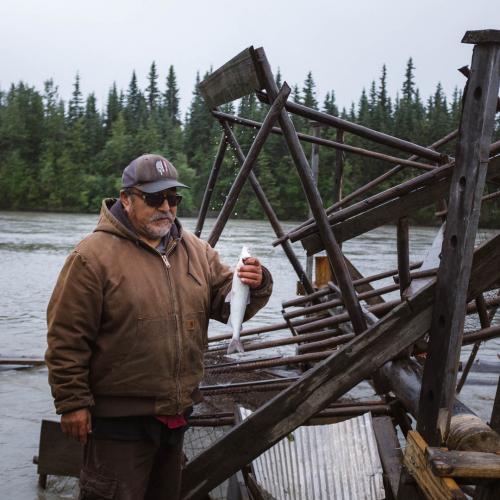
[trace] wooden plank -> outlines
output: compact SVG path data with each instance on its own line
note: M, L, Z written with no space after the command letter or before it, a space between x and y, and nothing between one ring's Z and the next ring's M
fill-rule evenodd
M42 420L40 438L38 457L38 474L43 474L78 477L79 475L83 460L83 445L71 438L65 435L62 431L59 422L46 420Z
M417 210L430 205L437 199L448 196L450 181L449 177L441 178L433 180L416 190L410 191L389 200L385 196L380 198L382 203L376 204L369 209L360 212L360 208L351 211L354 215L333 224L332 229L338 241L344 242L371 230L394 221L401 217L409 216ZM308 254L313 254L323 250L321 240L315 232L300 241ZM500 174L500 155L490 159L488 169L488 179ZM338 212L328 219L334 222L349 210L357 206L353 206ZM291 237L291 241L296 241L295 237ZM375 204L368 201L367 205ZM375 197L371 198L376 201Z
M414 431L409 431L407 438L407 444L404 456L404 465L415 480L426 497L430 500L448 500L465 499L467 498L453 479L449 478L444 478L435 476L428 466L425 455L427 445L420 435Z
M500 479L491 484L478 486L474 496L474 500L497 500L500 496ZM496 432L500 433L500 376L497 387L496 395L490 420L490 425Z
M0 365L9 365L32 366L41 366L45 365L45 361L43 358L27 357L17 357L19 358L11 357L0 357Z
M434 293L433 282L397 307L365 332L316 365L295 382L256 411L242 423L228 432L211 447L203 452L188 464L183 474L182 499L198 499L271 446L374 372L378 368L404 350L425 334L429 327ZM468 292L473 298L497 280L500 273L500 234L476 249Z
M398 266L398 272L401 298L403 296L411 281L409 264L410 266L409 257L409 223L407 217L402 217L398 219L397 228L397 244Z
M436 198L442 196L446 195L449 189L449 182L445 181L440 181L392 200L332 226L332 229L336 237L339 242L344 242L383 225L393 222L399 218L410 215L419 209L430 205L434 203ZM314 254L323 250L323 245L318 235L315 233L304 238L301 243L308 254Z
M345 153L341 150L336 150L335 161L334 181L333 186L333 204L338 203L342 198L343 185L344 181L343 177L344 171ZM336 141L340 143L345 143L345 132L341 129L337 129L336 134Z
M452 414L450 430L446 444L448 448L466 451L491 452L500 448L500 436L458 399L455 398ZM388 362L378 371L383 384L389 387L410 414L415 417L418 412L418 406L421 389L422 368L415 360L408 358L403 358Z
M241 52L232 59L212 73L199 84L199 89L209 108L213 108L240 98L262 88L259 81L252 58L253 47L249 47Z
M399 442L393 425L391 417L375 417L372 421L378 448L379 454L383 468L384 474L387 478L390 489L394 498L396 498L399 486L399 482L403 457Z
M321 288L328 284L328 282L332 281L333 276L329 261L326 256L317 256L315 259L315 284L316 288Z
M500 45L487 44L474 47L470 76L464 102L457 148L456 160L451 182L448 213L441 255L441 264L438 272L435 298L428 350L423 377L417 428L429 444L439 446L448 433L455 390L467 299L467 291L483 192L488 170L488 161L500 80Z
M217 153L207 182L199 212L196 227L194 233L197 237L200 237L208 210L213 192L224 158L227 147L227 141L224 132L222 132Z
M500 43L500 30L488 29L484 30L467 31L462 39L462 43L474 44L485 43Z
M497 479L500 478L500 455L495 453L486 453L482 452L447 450L442 448L428 447L426 450L426 455L427 461L435 475L442 477L478 478L489 479L493 478Z

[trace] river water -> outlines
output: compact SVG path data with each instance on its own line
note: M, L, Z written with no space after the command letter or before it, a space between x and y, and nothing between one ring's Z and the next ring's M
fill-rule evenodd
M98 218L94 215L0 212L0 357L36 356L43 357L46 340L45 310L58 273L68 253L81 238L92 231ZM37 454L41 419L56 419L48 386L46 367L24 369L0 369L0 500L8 499L23 500L73 498L75 481L71 479L50 478L47 491L38 490L36 469L31 460ZM245 221L229 221L217 246L223 260L231 265L235 264L243 243L269 268L275 280L274 292L268 304L247 326L264 325L281 320L281 302L294 297L297 279L282 250L271 246L275 235L266 221ZM395 226L385 226L343 244L345 253L365 276L397 267ZM490 415L498 374L472 372L460 398L487 421ZM437 232L436 227L410 228L411 260L420 260ZM482 345L478 357L480 362L491 364L497 362L500 351L500 341L492 340ZM210 334L228 333L228 326L210 322ZM305 266L305 255L299 243L293 247ZM469 317L465 328L477 329L477 318ZM194 229L195 219L181 219L186 229ZM491 236L494 231L481 231L481 240ZM213 222L209 220L202 236L207 236ZM467 358L470 347L461 352L463 361ZM377 286L391 284L390 279L377 282ZM296 224L284 223L285 230ZM289 348L282 353L293 354L293 349ZM248 353L243 356L252 357L256 353Z

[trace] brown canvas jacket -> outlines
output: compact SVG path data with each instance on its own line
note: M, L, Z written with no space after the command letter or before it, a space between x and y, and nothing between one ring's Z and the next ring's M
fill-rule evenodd
M93 233L80 242L67 259L58 279L48 306L48 347L46 355L50 383L57 413L64 413L88 406L96 416L158 415L176 415L193 404L193 396L203 375L203 352L207 342L207 332L209 317L226 323L230 310L224 300L231 288L232 274L229 267L220 262L217 252L206 243L178 226L180 237L170 244L165 257L141 241L108 211L115 200L104 200L98 225ZM272 278L264 267L263 285L253 291L244 319L248 319L267 303L272 290Z

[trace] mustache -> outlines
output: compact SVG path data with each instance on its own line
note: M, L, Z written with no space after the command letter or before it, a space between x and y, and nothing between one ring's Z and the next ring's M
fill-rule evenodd
M163 213L159 213L153 214L150 218L150 222L153 222L159 220L168 219L172 224L174 221L174 217L171 213L167 212Z

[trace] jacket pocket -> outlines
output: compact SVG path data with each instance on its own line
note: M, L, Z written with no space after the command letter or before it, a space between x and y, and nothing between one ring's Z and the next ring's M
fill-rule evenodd
M192 373L202 373L203 369L203 353L208 343L207 334L208 321L207 314L203 311L186 314L183 319L183 327L182 336L185 355L183 365L185 370Z
M104 476L94 471L89 471L85 468L83 468L80 474L80 479L79 483L80 487L80 493L79 500L112 500L115 496L118 484L117 479L112 477Z

